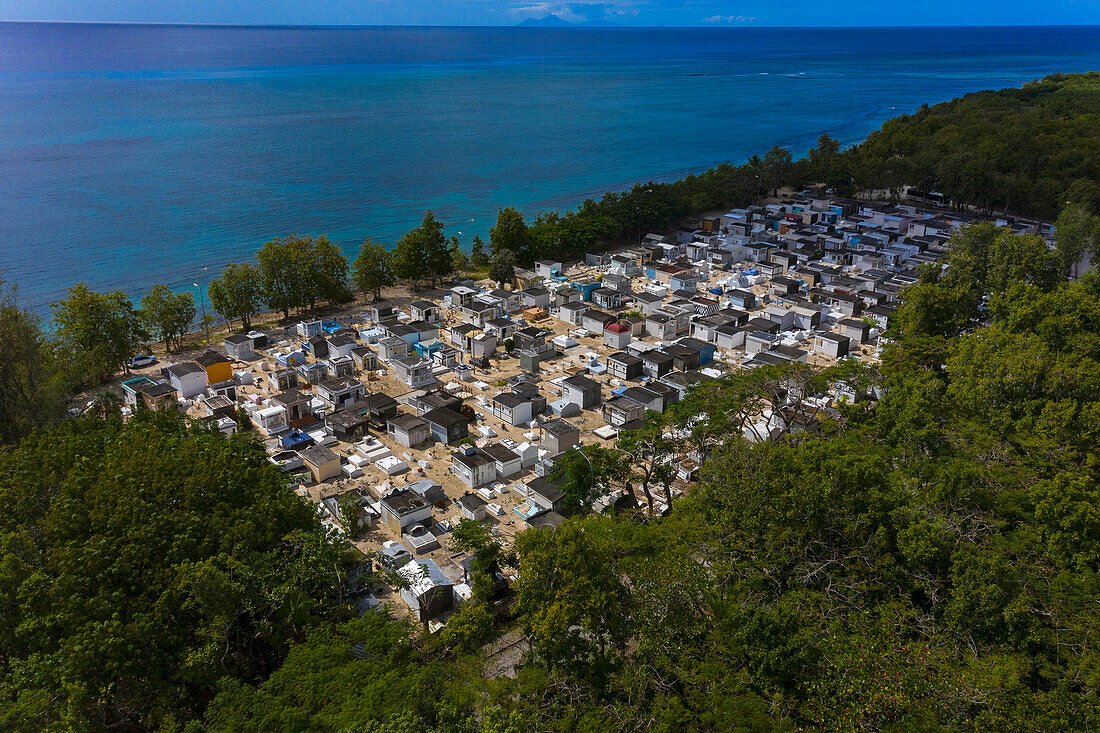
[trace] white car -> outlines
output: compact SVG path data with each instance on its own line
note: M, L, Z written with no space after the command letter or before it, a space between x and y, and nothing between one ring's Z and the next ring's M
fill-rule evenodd
M158 363L158 359L156 357L149 355L136 355L129 360L128 365L130 369L140 369L152 366Z

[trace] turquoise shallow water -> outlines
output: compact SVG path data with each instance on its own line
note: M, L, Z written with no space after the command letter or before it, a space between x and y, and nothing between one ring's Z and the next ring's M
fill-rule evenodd
M1008 87L1058 71L1100 69L1100 28L849 29L663 29L277 28L0 24L0 270L17 282L29 306L42 311L71 283L83 279L96 288L122 288L137 296L155 281L182 288L230 261L243 260L271 236L300 232L326 233L352 253L366 234L391 243L431 208L455 231L485 234L499 206L514 204L527 211L570 206L586 196L648 178L665 179L725 161L738 161L778 143L803 152L822 131L854 143L891 116L978 89Z

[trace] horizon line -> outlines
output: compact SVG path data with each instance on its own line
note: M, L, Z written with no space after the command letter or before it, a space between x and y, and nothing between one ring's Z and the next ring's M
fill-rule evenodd
M410 24L370 23L248 23L214 22L79 20L54 20L0 19L0 24L44 24L126 26L159 26L182 27L234 28L340 29L387 28L478 29L513 29L527 31L554 31L567 30L590 31L625 30L715 30L748 29L802 30L823 29L833 30L854 29L924 29L1011 28L1099 28L1100 23L1068 24L1061 23L1041 24L1028 23L988 24L885 25L772 25L759 23L680 25L627 25L610 23L605 25L572 24L557 26L522 25L522 23L489 25L481 24Z

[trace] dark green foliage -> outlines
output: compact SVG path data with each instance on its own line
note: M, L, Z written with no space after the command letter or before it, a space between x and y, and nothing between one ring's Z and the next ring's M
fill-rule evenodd
M476 653L497 635L496 624L487 601L474 600L463 606L459 613L452 617L440 634L439 643L445 648L453 652L469 654Z
M982 307L987 298L1004 294L1011 288L1029 285L1042 292L1049 292L1064 280L1062 258L1038 236L1018 235L985 222L969 226L951 240L946 272L936 266L927 266L921 272L921 282L904 292L905 307L898 313L896 330L904 335L957 336L972 328L982 318Z
M134 355L146 335L141 326L140 315L129 298L121 290L102 293L91 291L83 282L68 288L66 297L53 305L53 325L59 348L67 355L73 381L83 386L93 386L107 379L122 369L130 357Z
M548 479L556 484L563 492L562 505L565 512L589 511L600 487L627 480L629 472L626 455L620 451L606 449L599 446L587 446L567 451L558 457Z
M463 248L462 243L457 236L451 236L448 241L448 245L452 262L452 267L451 272L465 271L468 270L470 262Z
M515 555L506 551L498 539L492 536L489 526L484 523L462 519L451 535L451 545L454 550L472 555L468 582L471 586L475 601L491 601L494 594L495 576L503 571L504 567L517 564Z
M491 253L495 256L506 250L515 253L522 259L533 260L532 241L528 227L522 215L512 207L506 207L499 210L496 222L489 232Z
M260 273L256 265L250 263L228 264L219 276L212 281L208 287L208 292L213 308L225 318L228 322L239 318L243 329L251 329L251 319L258 312L263 301L263 295Z
M438 279L446 277L454 272L454 245L445 235L445 228L432 212L427 211L420 226L406 233L397 243L392 253L392 266L396 277L414 281L429 280L433 287Z
M1066 282L1078 255L1096 247L1096 73L967 97L893 121L861 147L844 152L825 135L804 162L781 149L670 184L649 183L525 223L515 211L500 212L497 257L574 256L785 185L815 182L852 189L919 185L979 206L1050 215L1072 200L1059 222L1058 248L984 224L956 236L946 268L926 267L905 295L880 366L847 361L825 370L795 363L739 372L700 385L663 416L652 415L614 449L589 447L558 462L574 509L585 510L595 487L630 481L650 499L658 487L671 506L674 462L687 453L701 464L699 476L664 519L641 511L573 517L556 529L522 532L512 547L481 524L463 522L452 535L452 549L471 552L474 597L432 642L378 613L345 623L334 595L341 564L336 550L320 541L316 521L247 439L187 429L172 415L140 415L123 427L114 408L26 439L0 458L0 720L7 729L173 728L200 720L208 730L341 730L433 732L828 730L1081 730L1093 727L1100 706L1100 275ZM412 279L441 277L434 264L455 248L431 214L398 248ZM53 353L24 312L6 307L0 313L20 368L49 370ZM531 649L513 677L501 676L483 646L503 631ZM102 298L127 322L118 298L80 293L62 342L74 349L96 321L85 317ZM493 576L517 568L514 603L495 606ZM0 386L32 384L48 393L49 380L0 366ZM39 424L27 418L29 401L0 403L18 422L9 439ZM831 386L846 394L834 410L807 398Z
M627 432L621 435L618 446L625 455L630 467L630 483L639 487L645 497L648 511L652 514L654 507L653 488L659 485L664 486L666 499L671 506L671 496L669 490L676 471L673 461L677 447L676 442L666 432L669 426L661 415L647 411L644 425L639 429Z
M35 730L55 726L78 729L140 729L199 716L221 678L255 681L274 669L291 643L333 610L340 563L336 548L326 543L309 507L284 487L282 476L267 463L262 449L248 439L186 426L177 414L142 413L123 425L118 419L77 418L24 440L16 449L0 456L0 643L3 728Z
M1085 729L1100 710L1100 610L1090 601L1100 590L1100 453L1100 278L1092 274L1073 284L1034 278L1034 268L1005 267L997 261L1002 247L1045 264L1050 254L997 230L976 229L964 234L952 259L987 305L951 329L921 330L925 319L902 315L908 327L875 371L846 363L820 373L804 365L742 373L699 388L665 419L678 430L661 438L709 450L700 482L666 519L639 525L634 517L574 519L551 534L521 535L517 612L543 669L528 669L507 687L511 708L546 729L725 730L736 713L765 727L847 729ZM743 441L745 417L774 402L784 386L813 393L824 383L842 385L856 395L855 403L818 423L816 431L783 433L764 444ZM921 285L934 302L966 284L951 274ZM628 449L655 439L655 428L622 443ZM546 702L549 689L568 690L568 702ZM872 410L865 401L874 386L887 388ZM902 311L921 307L908 299Z
M502 288L506 285L512 283L515 278L515 267L517 263L517 259L514 252L508 249L503 249L496 252L493 256L490 262L488 274L489 279L495 282Z
M1089 204L1072 203L1063 209L1055 223L1056 233L1056 248L1062 268L1062 276L1078 276L1082 257L1087 255L1095 259L1100 257L1100 219Z
M381 245L368 238L361 246L360 253L353 264L352 273L352 279L358 289L365 294L370 294L376 299L380 298L382 288L393 285L396 281L391 254Z
M630 595L605 544L594 537L596 528L568 522L553 530L535 530L520 534L517 547L520 558L520 580L517 585L518 600L517 607L525 634L531 641L535 655L550 668L583 680L598 680L608 673L615 659L622 657L627 639Z
M42 332L38 318L19 304L16 291L0 279L0 444L11 442L28 433L33 429L59 419L64 411L64 405L73 375L68 372L55 343Z
M292 235L268 241L256 254L257 265L262 291L269 306L283 312L284 318L288 318L290 309L315 308L318 302L344 303L352 298L347 283L349 262L325 236Z
M1100 207L1096 183L1100 178L1100 136L1095 135L1100 123L1100 72L1074 75L1057 74L1019 88L978 92L888 121L858 147L839 156L841 164L850 168L862 189L897 189L904 184L941 192L957 202L1051 219L1060 211L1066 201Z
M488 266L489 262L489 258L485 250L485 244L479 235L475 235L471 242L470 264L476 268L483 268Z
M599 200L587 199L577 208L563 214L555 211L540 213L526 228L524 248L516 251L523 265L541 257L566 258L584 258L585 253L618 243L635 242L648 231L672 227L686 217L734 205L748 204L756 193L758 173L747 165L738 167L724 164L698 174L693 174L671 183L650 182L637 184L627 191L605 193Z
M391 621L382 613L370 613L362 618L333 627L319 627L312 630L306 640L293 648L283 665L260 688L252 688L234 679L226 679L208 715L208 728L213 731L266 731L279 730L328 731L362 730L382 732L439 733L471 730L463 713L445 700L446 686L452 673L438 656L432 656L409 643L409 628Z
M827 182L826 180L836 167L837 158L841 151L841 143L826 133L820 136L815 147L808 152L808 160L812 174L816 180Z
M141 301L140 315L146 331L164 342L166 350L171 350L173 342L179 347L185 334L195 319L196 311L194 296L189 292L175 293L165 286L158 284L153 286Z
M751 203L754 198L775 192L779 187L821 184L841 195L886 190L899 197L904 186L943 193L957 206L1053 219L1068 202L1100 210L1100 120L1100 72L1074 75L1055 75L1020 88L979 92L892 119L862 143L842 152L837 141L825 133L805 158L793 160L790 151L778 146L737 166L724 164L670 183L647 182L583 202L574 210L541 212L528 225L515 209L501 209L492 241L493 252L511 248L524 266L541 257L582 258L588 252L619 244L634 243L648 231L673 228L686 217Z

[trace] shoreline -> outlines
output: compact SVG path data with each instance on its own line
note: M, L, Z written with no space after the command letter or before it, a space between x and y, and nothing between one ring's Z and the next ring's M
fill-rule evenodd
M338 319L355 315L364 308L378 302L399 308L416 299L440 298L449 290L441 284L436 288L400 283L382 289L382 296L376 300L359 292L352 288L353 300L348 303L336 306L327 304L311 312L292 312L286 320L279 310L266 310L253 315L251 329L280 329L289 327L305 318ZM152 342L150 349L144 353L158 357L159 363L150 367L121 372L101 387L119 387L128 374L145 374L150 370L158 370L167 364L165 360L181 361L192 358L209 348L221 348L221 339L228 335L244 333L246 329L229 327L223 320L211 328L209 341L205 330L197 328L183 335L184 347L174 352L167 352L162 341ZM782 188L776 197L762 197L754 201L754 205L766 205L776 203L795 194L795 189ZM866 196L854 196L856 200L879 201L890 193L886 191L875 191ZM73 396L72 401L86 401L95 390L88 390ZM721 216L722 210L711 210L690 218ZM596 250L600 252L612 251L628 245L617 243ZM456 272L448 281L458 282L466 279ZM486 275L473 280L480 284L490 281ZM513 289L512 284L504 289Z
M219 41L236 40L235 31L153 31L138 29L105 31L112 39L153 39L138 56L91 55L93 32L58 28L39 54L13 56L9 68L34 91L28 102L61 116L47 130L27 130L14 110L3 118L16 124L9 145L12 196L0 208L16 246L3 258L8 277L21 283L25 303L43 317L71 282L83 278L94 291L123 290L138 298L153 282L183 290L202 269L245 260L270 237L295 233L326 234L348 254L367 234L391 246L428 207L453 230L473 215L480 217L467 233L484 236L499 205L527 212L566 208L646 180L665 181L727 161L741 161L779 142L800 154L824 130L846 144L860 141L893 115L978 90L1015 86L1045 74L1097 67L1093 30L1038 32L1038 40L987 48L974 32L961 29L956 43L934 42L926 49L903 31L864 30L869 47L856 53L827 33L805 30L807 59L790 59L772 34L758 36L751 59L736 58L715 37L668 31L674 47L659 50L640 40L607 54L575 39L549 42L534 57L521 38L482 54L462 37L440 30L449 62L417 52L413 30L392 49L366 32L345 51L321 50L298 61L272 38L295 38L295 30L241 33L241 42L219 52ZM128 90L127 117L107 130L74 124L102 119L58 79L77 79L91 99L106 103L107 83ZM891 66L858 81L860 55L881 48L899 54L909 72L930 74L908 85ZM517 81L539 76L553 70L554 94L525 101L491 84L502 73ZM601 94L565 79L569 55L600 88L626 62L630 85ZM197 95L223 94L228 77L243 96L240 101L219 96L196 129L185 123ZM27 49L52 30L5 26L4 37ZM471 114L457 98L473 102L498 98L506 111L489 117ZM384 85L393 99L383 109L355 90L370 82ZM966 79L935 73L940 64L974 63ZM593 123L592 104L613 113L614 133ZM417 90L451 89L446 99L400 90L403 73ZM424 155L432 176L408 169L413 147ZM260 91L297 91L307 107L297 110L282 94L260 95ZM420 132L411 127L415 107L432 111ZM341 88L348 95L319 110L314 103ZM711 94L705 114L692 111L701 94ZM303 123L309 134L298 143L294 127ZM1006 30L993 39L1014 40L1021 34ZM161 36L183 39L183 46L158 42ZM364 48L374 61L356 63ZM645 67L629 64L642 53Z

